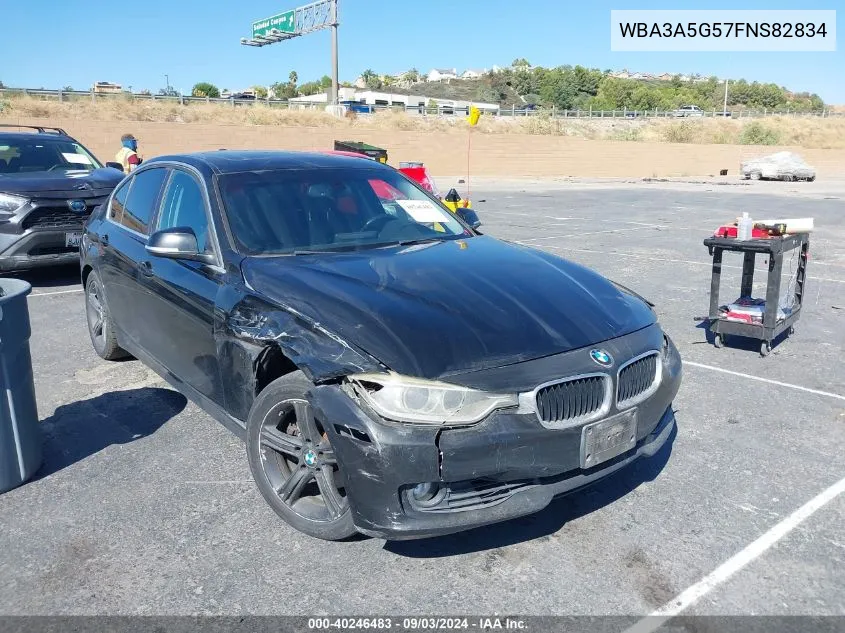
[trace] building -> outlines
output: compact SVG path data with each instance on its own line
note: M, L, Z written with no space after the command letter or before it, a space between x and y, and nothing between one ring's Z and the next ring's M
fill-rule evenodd
M104 81L97 81L92 87L92 91L96 93L113 94L122 92L122 85Z
M451 69L432 69L427 76L427 81L432 82L441 82L445 80L458 79L457 70L454 68Z
M486 70L466 69L461 75L461 79L479 79L485 74Z
M673 77L674 76L670 73L662 73L656 77L657 80L664 81L671 81Z
M358 90L354 88L339 88L338 99L339 103L352 102L379 107L398 107L421 110L433 103L437 105L441 112L449 114L456 110L461 111L467 109L470 105L474 105L484 112L491 113L498 113L500 109L499 104L472 102L428 97L423 95L409 95L378 91L366 90ZM312 95L295 97L288 100L291 107L309 108L321 104L328 104L328 91Z

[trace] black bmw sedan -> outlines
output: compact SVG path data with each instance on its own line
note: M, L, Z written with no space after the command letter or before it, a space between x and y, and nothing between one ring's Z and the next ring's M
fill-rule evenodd
M662 330L650 305L637 294L565 259L479 234L394 168L356 158L324 154L222 151L155 158L131 173L87 222L80 249L88 326L94 349L106 360L130 354L154 369L178 390L245 440L250 468L261 494L280 516L300 531L323 539L343 539L357 532L389 539L415 538L458 531L539 511L558 495L583 487L659 449L670 437L675 422L671 404L681 381L681 362L674 344Z

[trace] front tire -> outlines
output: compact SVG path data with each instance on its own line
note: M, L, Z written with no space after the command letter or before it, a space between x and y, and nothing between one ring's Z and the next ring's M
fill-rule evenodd
M86 279L85 294L86 319L90 338L95 351L102 358L106 360L116 360L129 355L117 344L114 323L112 319L104 296L102 283L96 272L92 271Z
M278 515L297 530L314 537L326 540L342 540L350 537L356 533L340 467L326 433L324 423L314 418L313 409L305 394L314 386L300 370L281 377L270 383L255 400L248 417L246 446L250 469L261 494Z

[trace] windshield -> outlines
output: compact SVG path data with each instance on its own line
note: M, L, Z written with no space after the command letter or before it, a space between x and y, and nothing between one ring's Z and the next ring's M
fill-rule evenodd
M19 140L0 139L0 174L16 174L39 173L54 171L89 171L103 166L79 144L69 141L45 139L38 136L31 139Z
M453 215L398 172L391 169L347 169L281 170L227 174L219 177L218 185L230 230L241 253L251 255L260 255L351 250L423 241L455 239L472 235Z

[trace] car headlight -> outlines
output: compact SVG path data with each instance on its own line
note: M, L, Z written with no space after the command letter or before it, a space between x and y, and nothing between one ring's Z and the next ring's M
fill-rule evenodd
M26 198L9 194L0 193L0 221L12 216L29 201Z
M487 392L436 381L432 381L395 374L370 373L350 376L349 380L354 385L356 393L374 410L382 417L395 421L422 424L446 425L457 424L471 424L479 421L496 409L517 406L518 400L516 394L504 394Z

